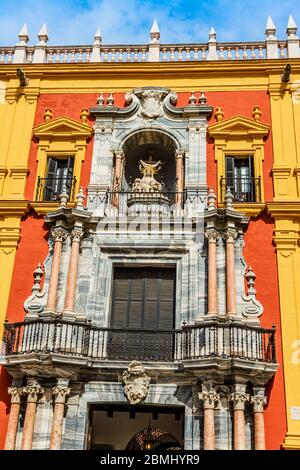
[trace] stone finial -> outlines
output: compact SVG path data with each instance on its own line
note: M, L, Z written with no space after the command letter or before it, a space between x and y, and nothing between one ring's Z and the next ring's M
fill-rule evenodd
M298 39L296 35L297 31L297 25L292 15L289 15L288 23L287 27L287 31L286 31L289 38L294 38Z
M94 36L94 45L96 45L101 44L102 41L102 37L101 33L100 28L98 28Z
M299 38L296 33L297 33L297 25L292 15L289 15L288 23L287 28L287 33L288 37L287 44L287 54L288 58L299 58L300 56Z
M207 197L207 204L208 210L213 210L215 209L215 205L216 203L217 197L213 189L214 188L211 188Z
M202 107L203 106L207 104L207 99L204 93L205 92L202 92L199 98L199 103Z
M44 309L46 305L47 297L45 290L41 290L41 280L44 273L40 262L36 268L33 273L34 283L31 290L32 290L31 295L25 300L24 304L24 308L27 313L26 318L29 319L33 319L38 318L38 316Z
M41 266L41 263L39 262L36 269L34 271L33 275L34 279L34 283L32 289L32 293L40 292L40 285L42 277L44 272Z
M110 93L109 97L107 99L107 105L109 106L113 106L114 104L114 100L113 93Z
M231 191L230 187L228 187L224 198L225 204L227 209L235 210L234 209L234 204L233 206L234 200L234 196Z
M252 268L253 267L249 267L245 275L245 277L247 284L247 295L242 295L242 297L244 304L242 311L243 316L250 318L256 319L262 315L263 311L263 307L261 303L256 299L256 291L255 286L256 276Z
M84 207L83 203L85 199L85 196L84 191L82 187L81 186L78 195L77 193L76 199L77 203L76 206L77 208L81 208Z
M52 119L53 115L52 110L50 108L46 108L43 116L44 117L44 121L46 122Z
M261 121L262 113L260 110L259 106L257 105L255 105L253 109L252 115L255 121L259 122Z
M189 105L195 106L197 103L197 99L194 94L194 92L192 92L189 98Z
M45 45L48 41L48 33L46 24L44 24L41 28L38 34L39 44L40 45Z
M83 124L87 124L87 119L89 115L89 110L87 108L83 108L80 115L80 118Z
M247 282L248 288L248 295L254 295L256 294L255 285L256 276L251 266L250 266L245 276Z
M275 39L276 29L276 27L271 17L272 16L269 16L267 21L266 28L265 32L268 39Z
M216 42L216 32L213 26L210 30L209 35L209 42Z
M19 33L18 38L19 36L20 41L18 45L26 45L28 43L29 39L27 24L24 24L22 28Z
M216 110L215 115L217 122L222 122L224 117L224 113L221 107L217 107Z
M62 207L67 207L67 205L69 198L69 194L68 194L66 186L64 186L62 190L62 192L59 196L60 203L59 206Z
M153 23L150 31L150 35L151 43L158 43L160 38L160 33L158 25L156 18Z
M98 98L97 100L97 104L100 106L103 106L105 102L105 100L103 94L104 93L101 93Z

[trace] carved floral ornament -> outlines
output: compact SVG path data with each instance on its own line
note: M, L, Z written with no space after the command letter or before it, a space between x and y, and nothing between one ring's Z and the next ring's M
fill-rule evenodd
M128 367L128 369L124 372L122 377L122 381L124 385L124 391L127 398L130 404L134 405L143 402L147 398L149 391L150 378L145 372L143 365L137 361L133 361Z

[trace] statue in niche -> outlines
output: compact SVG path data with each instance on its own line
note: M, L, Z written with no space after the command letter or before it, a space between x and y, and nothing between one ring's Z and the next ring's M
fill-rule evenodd
M161 192L163 188L162 189L162 184L157 181L154 177L160 170L162 166L162 160L156 161L153 160L154 154L153 150L148 150L148 157L149 157L147 161L143 160L139 160L139 169L143 176L142 178L136 178L133 184L132 188L133 192Z

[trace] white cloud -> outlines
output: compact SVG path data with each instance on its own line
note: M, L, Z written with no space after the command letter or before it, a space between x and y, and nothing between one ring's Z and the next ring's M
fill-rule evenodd
M218 0L214 1L202 0L177 0L173 1L141 0L53 0L49 1L33 0L27 0L11 3L6 0L0 0L0 45L15 44L18 40L17 36L22 25L26 22L29 28L31 44L36 43L38 32L43 23L47 23L49 34L49 44L91 44L96 30L100 25L102 31L104 43L146 43L149 39L149 31L154 18L158 20L161 32L161 42L198 42L207 41L209 28L213 25L220 41L253 40L263 40L267 16L271 14L278 27L278 36L284 38L288 15L292 13L300 23L300 5L292 0L281 1L277 0Z

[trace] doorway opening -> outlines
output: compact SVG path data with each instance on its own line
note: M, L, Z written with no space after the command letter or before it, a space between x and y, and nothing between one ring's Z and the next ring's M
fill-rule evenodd
M154 405L137 405L133 406L128 404L106 404L91 404L89 412L89 437L88 448L94 450L182 450L184 447L184 407L176 406Z

